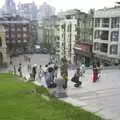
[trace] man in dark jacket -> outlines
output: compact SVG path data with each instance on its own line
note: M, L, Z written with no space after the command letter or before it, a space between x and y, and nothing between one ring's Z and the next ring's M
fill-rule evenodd
M63 78L65 82L65 85L64 83L63 87L65 90L67 88L68 76L68 64L66 58L62 58L64 59L61 59L61 63L62 61L61 65L60 70L61 68L61 75Z

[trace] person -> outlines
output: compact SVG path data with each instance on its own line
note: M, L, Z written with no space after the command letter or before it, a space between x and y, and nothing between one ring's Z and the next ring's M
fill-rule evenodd
M83 82L79 81L80 76L82 76L82 72L79 67L78 69L77 67L74 77L70 80L75 83L74 85L75 87L79 87L82 83Z
M37 71L37 65L35 64L32 68L32 76L33 80L35 80Z
M29 62L27 66L28 72L30 72L32 68L30 63Z
M81 73L82 71L82 77L84 75L85 71L85 66L82 62L82 65L80 67Z
M61 67L60 68L62 78L63 77L65 84L64 82L63 88L66 89L67 88L68 78L68 66L66 58L62 58L64 59L61 59L61 63L62 61L61 65L62 63Z
M39 79L41 80L43 72L42 65L39 66L38 75Z
M97 80L101 79L100 78L101 70L102 70L102 66L99 61L98 63L97 61Z
M49 62L48 66L49 64L48 69L48 77L47 84L50 89L54 84L54 68L53 67Z
M98 71L97 73L97 68L96 64L93 64L93 82L96 82L97 81L97 77Z
M58 66L56 65L54 65L54 83L56 81L57 77L58 70Z
M48 70L47 72L48 66L49 65L45 65L45 66L43 69L44 76L46 81L48 76L48 74L47 76Z
M18 69L19 75L22 76L22 64L20 62Z
M14 73L16 76L16 65L14 63Z

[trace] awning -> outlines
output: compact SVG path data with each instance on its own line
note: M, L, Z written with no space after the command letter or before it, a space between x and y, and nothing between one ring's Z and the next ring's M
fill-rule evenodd
M91 52L92 48L91 50L92 46L91 45L85 44L75 44L74 49L82 52L91 53L92 51Z

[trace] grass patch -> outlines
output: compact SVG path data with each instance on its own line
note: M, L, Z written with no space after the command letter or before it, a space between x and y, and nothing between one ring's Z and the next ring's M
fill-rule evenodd
M71 105L61 101L59 101L53 97L50 96L51 99L48 101L44 99L40 96L40 94L44 94L49 95L48 91L46 89L38 87L29 82L27 83L23 82L19 77L11 75L12 74L0 74L0 120L102 120L101 118L83 110L77 107L74 107ZM33 92L35 90L38 92Z

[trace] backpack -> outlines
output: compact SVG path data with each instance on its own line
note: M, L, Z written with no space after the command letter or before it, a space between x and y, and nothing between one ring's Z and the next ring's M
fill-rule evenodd
M52 66L51 68L50 66L48 69L48 72L52 72L53 70Z

